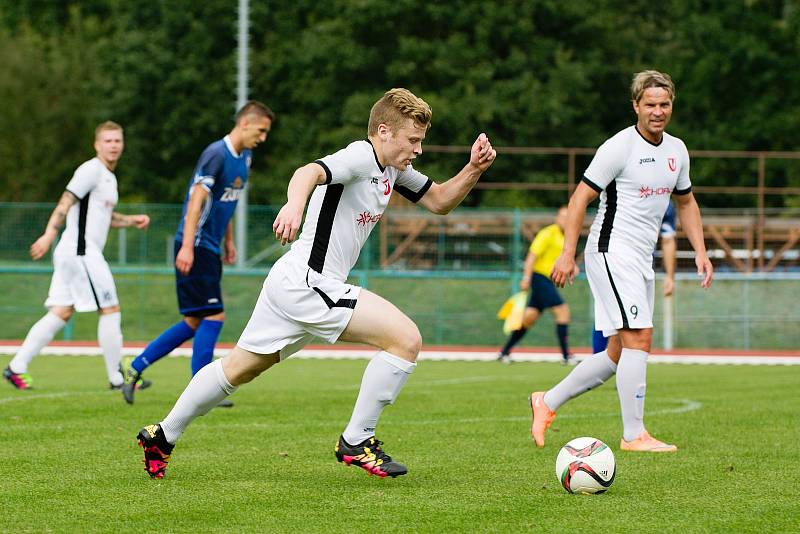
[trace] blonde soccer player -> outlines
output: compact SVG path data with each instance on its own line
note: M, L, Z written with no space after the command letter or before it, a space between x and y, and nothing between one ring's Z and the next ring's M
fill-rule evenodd
M497 155L485 133L478 136L472 146L467 164L452 178L439 185L411 165L422 152L422 144L431 122L431 110L427 103L406 89L398 88L386 92L372 107L365 140L359 140L338 151L297 169L289 182L287 200L272 224L276 239L282 244L293 242L290 250L278 260L269 272L250 319L234 349L226 357L202 368L194 377L164 420L142 428L137 437L144 450L145 468L152 478L162 478L175 443L194 419L208 411L237 389L318 337L332 344L338 340L372 345L377 351L365 369L351 418L334 445L337 460L381 477L405 475L408 469L385 453L375 434L378 420L384 408L395 401L414 369L423 340L415 323L394 305L371 291L345 282L371 232L380 221L393 193L397 193L437 214L447 214L462 201ZM295 239L308 201L307 211L300 238Z

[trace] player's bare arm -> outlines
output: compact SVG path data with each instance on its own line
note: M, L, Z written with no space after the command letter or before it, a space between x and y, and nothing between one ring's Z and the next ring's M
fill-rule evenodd
M49 219L44 233L30 246L30 254L33 260L37 260L43 257L47 252L61 229L64 225L69 209L80 200L72 193L68 191L64 191Z
M449 180L441 184L434 183L421 199L419 203L433 213L443 215L448 213L461 203L477 182L480 177L492 164L496 158L496 152L485 133L481 133L471 147L470 160L461 171Z
M671 296L674 290L674 277L676 266L677 245L675 237L661 237L661 245L663 257L663 262L666 275L663 288L663 293L665 297Z
M301 225L304 208L308 198L316 186L324 184L326 180L326 175L323 168L318 163L309 163L295 171L289 183L287 193L287 202L280 210L273 224L273 229L276 239L284 245L294 240Z
M520 290L527 291L530 287L530 280L533 270L533 266L535 262L536 258L535 253L529 250L524 263L523 273L522 278L520 281Z
M189 273L192 267L194 259L194 242L202 207L208 195L208 191L198 183L192 187L187 206L184 224L183 239L181 247L176 257L175 263L176 267L180 273L185 275Z
M233 235L233 219L231 219L226 229L226 233L224 239L224 252L223 261L227 264L234 264L237 258L237 250L235 246Z
M139 229L146 229L149 225L150 220L148 215L142 214L127 215L116 212L112 212L111 221L111 228L120 228L135 227Z
M555 263L551 274L551 278L557 287L564 287L568 281L571 285L579 271L575 259L577 243L587 207L599 195L596 191L584 183L580 182L570 199L568 207L567 219L564 230L565 237L563 251Z
M713 277L713 267L707 255L703 233L703 227L699 207L692 192L682 195L676 195L678 212L682 227L688 238L695 252L695 261L697 268L697 275L703 277L701 283L701 287L706 288L710 287Z

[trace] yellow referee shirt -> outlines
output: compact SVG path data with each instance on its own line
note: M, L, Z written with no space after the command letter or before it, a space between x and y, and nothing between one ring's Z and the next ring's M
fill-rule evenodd
M553 224L544 228L537 233L529 249L535 256L533 268L533 272L549 277L556 261L562 252L564 245L564 233L557 224Z

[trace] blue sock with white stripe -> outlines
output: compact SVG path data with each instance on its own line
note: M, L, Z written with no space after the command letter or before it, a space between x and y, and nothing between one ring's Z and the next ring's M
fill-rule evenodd
M223 321L205 319L200 324L196 332L193 344L193 351L191 363L192 377L205 366L211 363L213 359L214 348L224 323Z
M132 362L132 366L138 373L142 373L145 369L169 353L184 342L195 335L195 331L185 322L181 320L163 332L145 348L145 350Z

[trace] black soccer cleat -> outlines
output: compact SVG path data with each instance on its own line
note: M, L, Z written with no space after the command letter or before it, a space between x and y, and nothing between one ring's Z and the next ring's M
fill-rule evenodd
M381 448L382 443L373 436L354 446L348 444L341 435L335 447L335 454L338 461L348 465L354 465L360 467L372 475L376 475L382 478L389 476L393 478L407 473L407 467L394 461Z
M135 388L137 391L147 389L153 384L150 380L142 379L136 384ZM116 385L109 383L109 389L117 391L122 390L124 384Z
M174 445L167 442L163 430L160 425L154 424L142 428L137 435L138 445L144 449L144 468L151 478L156 479L164 478L167 465L171 455Z

